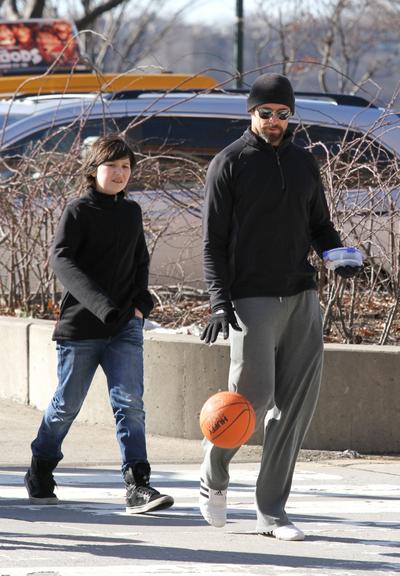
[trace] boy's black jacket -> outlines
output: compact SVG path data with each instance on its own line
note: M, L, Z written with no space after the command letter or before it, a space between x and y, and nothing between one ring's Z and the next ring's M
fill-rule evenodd
M147 317L154 305L148 287L149 256L145 242L140 205L135 202L126 199L123 192L113 196L101 193L90 187L85 195L71 202L65 208L56 231L52 250L51 261L54 271L64 288L60 311L60 316L53 334L53 339L90 339L107 338L117 333L134 315L135 306Z
M207 175L203 227L205 276L210 295L211 306L214 310L232 300L249 297L276 296L290 296L305 290L316 288L316 271L307 260L311 245L321 257L323 251L343 245L331 222L318 167L312 154L292 143L290 134L286 133L280 146L275 148L248 129L241 137L219 153L210 164Z

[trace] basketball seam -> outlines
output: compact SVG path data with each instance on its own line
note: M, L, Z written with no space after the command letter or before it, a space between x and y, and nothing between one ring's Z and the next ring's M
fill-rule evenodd
M243 403L246 407L247 408L244 408L250 412L254 412L254 408L248 403L244 403L243 401L236 401L238 402L234 402L227 404L223 404L223 403L219 406L215 406L211 411L211 408L208 412L206 411L203 415L203 410L201 410L200 415L200 420L202 420L207 417L213 414L213 412L217 410L224 409L225 407L229 407L239 405L243 405Z
M228 430L237 420L241 416L246 412L248 412L250 411L246 408L236 416L234 420L230 422L228 426L224 427L216 436L213 436L214 441L216 439Z
M246 428L241 437L241 439L245 437L247 441L249 439L251 435L250 434L249 438L246 438L248 432L250 423L250 410L248 410L248 420ZM242 442L241 443L242 445Z

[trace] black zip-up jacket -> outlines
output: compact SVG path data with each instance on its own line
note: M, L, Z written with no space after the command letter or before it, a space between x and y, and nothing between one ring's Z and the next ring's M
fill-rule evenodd
M60 315L53 334L53 340L72 339L92 339L105 338L115 335L134 315L134 309L138 308L146 318L154 305L148 289L149 256L145 242L140 205L135 202L125 199L123 191L115 196L97 192L94 188L88 188L86 195L70 202L65 208L56 231L52 250L51 261L54 271L64 288L60 310Z
M324 250L342 246L339 236L331 222L318 166L312 154L292 143L291 133L286 133L280 145L275 148L248 129L242 136L215 156L208 169L206 181L206 195L203 224L204 260L205 277L210 295L211 306L214 310L232 300L249 297L276 296L290 296L305 290L316 288L316 271L307 260L311 245L321 257Z

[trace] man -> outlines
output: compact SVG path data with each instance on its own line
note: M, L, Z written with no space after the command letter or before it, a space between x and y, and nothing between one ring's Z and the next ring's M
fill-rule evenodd
M263 452L256 490L257 532L283 540L304 540L304 533L287 518L285 506L290 491L296 459L316 405L320 385L323 351L321 314L316 287L316 272L306 258L312 246L321 257L323 251L341 246L340 238L331 222L318 167L311 153L293 144L287 121L296 109L292 86L286 77L275 74L264 74L257 78L248 95L248 110L251 115L251 126L241 137L219 153L212 161L207 174L204 216L204 255L205 277L209 291L212 314L201 338L207 343L214 343L220 330L226 339L231 326L231 360L228 389L241 393L251 401L256 411L258 426L265 426ZM221 528L226 522L226 496L229 479L229 463L238 449L221 449L205 441L205 455L201 470L200 509L207 522ZM335 271L346 278L356 274L359 268L339 267Z

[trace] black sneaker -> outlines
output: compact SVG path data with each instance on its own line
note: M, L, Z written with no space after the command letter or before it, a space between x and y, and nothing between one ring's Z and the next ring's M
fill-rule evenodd
M124 475L126 490L126 512L130 514L139 514L151 511L165 509L173 505L175 500L170 496L161 494L155 489L151 487L149 483L150 467L147 463L139 463L133 467L128 467Z
M58 462L45 460L40 460L33 457L30 469L27 472L25 476L24 481L29 497L29 502L32 504L47 505L57 504L60 502L54 492L56 484L52 473Z

